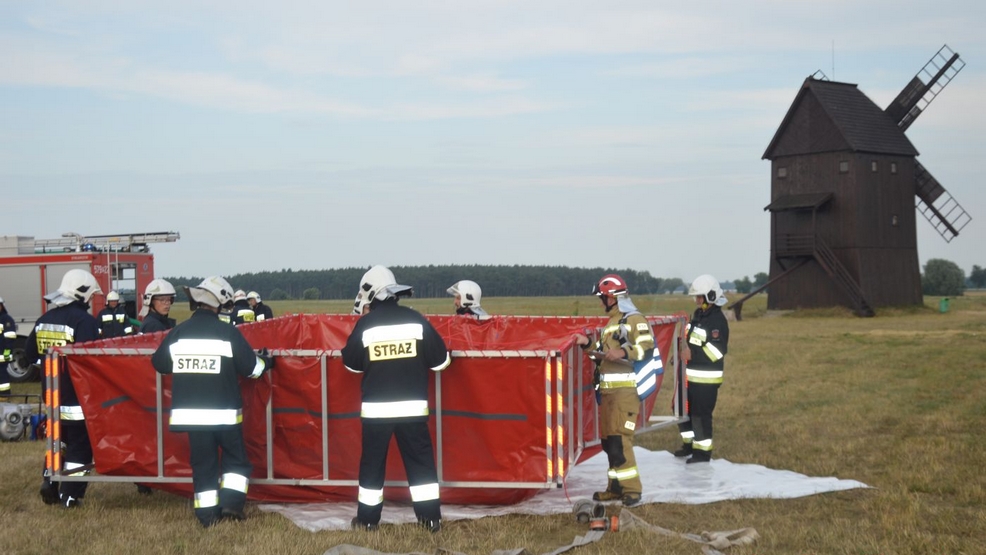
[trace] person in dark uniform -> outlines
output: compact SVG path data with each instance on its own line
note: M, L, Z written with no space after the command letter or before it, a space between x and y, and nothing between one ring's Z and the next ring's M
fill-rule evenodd
M101 310L97 316L100 326L100 337L104 339L132 335L137 331L131 323L124 307L120 302L120 297L119 293L115 291L111 291L106 296L106 306Z
M480 305L482 294L481 288L476 282L469 280L460 280L447 289L447 293L454 297L454 306L456 315L472 315L476 316L480 319L486 319L490 317L487 313Z
M52 347L83 343L99 339L99 326L97 321L89 312L89 304L93 295L102 292L94 276L88 272L80 269L72 269L65 274L58 289L44 296L51 308L38 319L25 345L26 360L35 364ZM58 389L60 404L59 418L61 431L61 440L64 445L62 470L70 476L87 475L89 470L80 470L92 463L93 455L84 414L72 382L71 367L66 364L60 377ZM46 467L40 492L43 503L51 505L59 504L66 508L79 508L87 490L88 482L65 481L57 483L51 482Z
M242 520L252 466L248 460L242 432L243 405L238 377L258 378L275 364L265 349L257 355L237 328L221 322L217 316L219 307L232 299L233 291L224 278L213 276L206 279L196 287L185 287L193 313L190 318L170 331L152 356L151 361L157 372L172 375L172 403L169 424L170 431L188 433L193 481L195 515L204 527L209 527L223 519Z
M170 330L176 326L176 320L169 317L171 307L175 299L176 291L171 283L163 279L155 279L146 286L143 298L143 304L140 315L143 319L140 329L140 333L151 333Z
M246 293L242 290L235 290L233 299L232 322L236 325L247 323L251 323L256 320L256 316L247 299Z
M9 397L11 392L10 377L8 371L8 364L13 361L13 351L16 341L16 333L17 327L16 323L8 313L4 305L4 300L0 296L0 397Z
M626 281L619 275L607 274L593 288L593 293L600 298L604 309L610 318L597 341L591 341L585 334L575 334L575 342L585 350L600 354L596 361L599 380L599 430L603 450L607 455L609 466L607 473L608 481L607 490L592 494L595 501L621 501L624 506L633 506L641 502L642 486L633 450L633 442L640 406L633 362L649 359L655 346L653 334L647 321L631 301Z
M697 306L686 331L687 345L681 346L682 359L686 366L687 394L689 421L678 425L683 445L673 454L677 457L689 457L685 463L710 462L713 448L713 412L716 405L719 388L723 380L724 360L727 350L729 335L728 322L721 308L727 301L717 280L712 275L702 275L695 279L689 289L689 294L694 296Z
M398 305L398 297L412 295L411 287L397 284L392 272L384 266L375 266L363 275L353 312L361 315L341 352L347 370L363 374L361 413L362 437L357 514L350 523L354 529L376 530L381 519L388 447L392 437L396 437L407 475L414 511L419 523L434 533L441 530L441 508L433 445L428 426L428 390L430 372L444 370L452 362L445 342L425 317L414 310Z
M263 302L259 294L255 291L250 291L247 295L247 299L256 316L256 321L263 321L273 318L273 310Z

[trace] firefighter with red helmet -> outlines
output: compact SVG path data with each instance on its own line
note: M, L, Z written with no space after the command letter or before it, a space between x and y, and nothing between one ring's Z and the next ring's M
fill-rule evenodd
M594 354L598 372L600 397L599 422L602 447L608 458L608 485L605 491L594 493L593 499L597 501L621 501L624 506L637 505L641 499L642 486L633 450L633 441L640 405L633 362L645 360L655 347L654 338L649 324L630 299L626 281L617 274L607 274L593 288L593 294L599 297L606 312L611 317L595 342L583 334L575 334L576 343Z
M89 312L89 304L93 295L102 292L94 276L85 270L72 269L65 274L58 289L44 296L51 307L37 321L25 344L26 362L35 363L52 347L81 343L99 339L99 323ZM61 440L64 445L62 470L70 476L86 475L94 457L84 414L73 384L71 366L67 364L57 386L60 400L58 415L61 431ZM63 481L59 483L51 482L46 467L40 492L43 503L51 505L57 504L68 509L80 507L88 485L86 481Z
M353 313L361 315L342 350L343 363L348 370L362 374L361 400L362 451L360 460L357 516L351 522L353 529L376 530L381 519L388 447L392 437L396 437L407 475L414 512L420 524L433 533L441 530L441 508L438 479L432 441L428 425L428 394L430 373L444 370L452 361L445 342L426 318L416 311L399 305L397 298L413 294L410 286L397 284L393 273L385 266L374 266L363 275Z
M252 466L248 459L242 430L243 406L239 382L240 377L256 379L273 367L274 361L265 349L256 353L237 328L221 322L218 317L219 307L232 300L233 290L224 278L212 275L195 287L185 287L193 315L169 332L152 356L151 361L157 373L172 375L172 403L169 425L171 431L188 433L194 494L194 511L202 526L209 527L221 520L243 520L248 484Z
M689 420L678 426L683 445L673 454L677 457L689 457L685 463L710 462L713 448L713 411L716 405L719 388L723 380L724 360L727 350L729 335L728 322L721 308L727 301L718 281L712 275L701 275L695 279L687 292L694 296L697 307L686 331L687 348L680 349L686 366L687 394Z

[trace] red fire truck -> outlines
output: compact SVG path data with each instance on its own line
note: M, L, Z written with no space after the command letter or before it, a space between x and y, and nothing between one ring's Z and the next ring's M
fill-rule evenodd
M25 236L0 236L0 294L6 308L17 324L18 348L22 348L36 321L48 309L43 295L56 289L65 273L73 269L81 269L91 272L97 280L104 294L94 296L91 303L92 314L98 313L105 305L105 294L114 289L119 293L131 317L135 317L143 290L154 277L154 259L149 248L150 243L176 242L180 237L178 232L153 232L110 235L86 236L75 233L66 233L55 239L37 239ZM8 366L12 381L25 381L35 378L37 371L18 357Z

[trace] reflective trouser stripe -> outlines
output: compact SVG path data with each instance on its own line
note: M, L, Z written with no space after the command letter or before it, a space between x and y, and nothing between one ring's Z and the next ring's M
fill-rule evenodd
M710 437L710 439L701 440L697 440L693 442L693 448L704 451L712 451L713 441Z
M363 402L361 406L361 417L366 418L397 418L423 416L429 416L429 410L426 400L416 400L414 401L382 402Z
M708 384L721 384L723 380L723 370L698 370L690 368L686 368L686 375L689 382Z
M683 443L688 444L692 443L695 435L694 431L688 430L690 431L684 431L680 433Z
M419 502L439 499L439 483L430 483L432 484L427 484L415 486L409 486L412 502Z
M620 470L613 469L609 469L608 474L609 479L616 479L621 481L631 479L639 476L638 470L636 466Z
M214 507L219 505L219 499L218 490L211 490L207 491L194 493L194 508L196 509Z
M248 489L248 477L233 473L227 473L222 476L220 488L225 489L229 489L244 493L247 493Z
M383 489L375 490L367 489L361 486L360 485L358 492L358 502L368 506L376 506L382 504L383 500Z
M83 413L82 407L77 405L73 406L64 405L60 407L60 420L77 421L82 421L86 419Z
M14 331L7 331L3 333L4 338L11 339L11 340L16 339L16 332Z
M0 391L10 391L11 387L10 383L0 383Z
M170 425L230 425L242 423L242 409L172 409L170 420Z
M90 474L90 470L75 471L75 470L87 466L84 464L65 461L64 465L67 475L72 476L77 476L86 475Z

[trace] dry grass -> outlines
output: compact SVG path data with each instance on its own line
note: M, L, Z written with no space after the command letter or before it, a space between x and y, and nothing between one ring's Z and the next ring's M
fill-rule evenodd
M927 307L880 311L877 318L859 319L842 310L808 311L767 318L762 296L747 304L743 322L733 323L727 375L716 413L716 455L740 463L754 463L808 474L860 480L874 487L786 500L739 500L703 505L650 504L633 511L645 520L682 533L754 527L762 534L757 545L729 550L734 554L867 554L986 553L986 495L982 471L986 450L982 441L986 410L986 294L952 299L949 313L939 314L937 297L926 299ZM525 547L532 553L546 553L586 531L568 515L540 517L512 516L449 523L437 537L411 526L384 526L380 533L305 532L282 517L248 507L249 521L203 530L196 524L187 500L164 494L142 497L129 484L94 484L90 489L85 510L70 512L42 506L37 494L43 445L34 442L0 443L0 521L6 526L0 549L3 553L139 553L143 554L278 553L320 554L336 544L349 543L388 552L435 552L439 547L476 555L499 549ZM608 534L600 543L578 549L577 553L700 553L696 544L639 531ZM597 306L592 298L489 299L487 309L500 313L541 314L594 314ZM645 312L662 313L691 309L688 297L643 297L635 301ZM349 301L326 301L305 304L271 303L278 314L306 311L347 312ZM677 440L674 429L641 436L639 443L654 450L675 447ZM412 304L426 313L450 313L450 299L417 299ZM28 391L35 386L17 384L15 391Z

